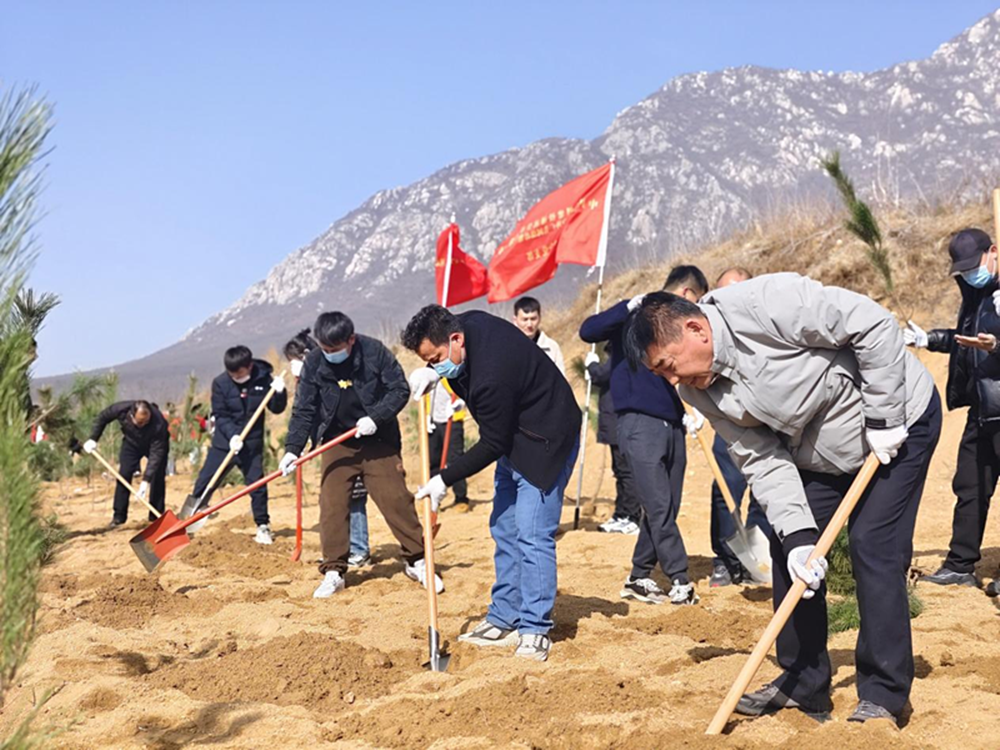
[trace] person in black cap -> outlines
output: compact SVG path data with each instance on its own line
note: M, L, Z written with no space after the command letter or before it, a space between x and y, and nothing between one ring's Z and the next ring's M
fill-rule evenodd
M949 409L969 407L967 422L959 446L953 489L956 496L952 537L948 554L941 568L933 574L923 576L921 580L940 585L980 586L973 569L981 557L981 545L990 502L1000 474L1000 358L994 355L1000 333L1000 321L994 299L999 293L997 248L985 232L972 228L959 231L950 239L951 273L960 288L962 300L956 328L925 331L910 320L903 334L907 345L949 354L949 372L945 399ZM995 596L998 590L995 581L987 592Z

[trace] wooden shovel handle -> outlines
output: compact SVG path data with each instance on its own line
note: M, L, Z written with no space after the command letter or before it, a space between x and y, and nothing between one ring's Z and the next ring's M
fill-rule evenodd
M130 482L126 481L121 475L95 448L90 455L94 456L117 481L128 490L130 494L134 497L159 519L161 515L160 511L156 510L150 503L140 496L132 486Z
M707 437L702 430L697 430L697 437L713 475L719 487L728 509L735 516L739 514L733 497L719 465L715 457Z
M787 622L806 589L806 583L796 578L772 618L708 727L705 734L714 735L721 733L740 699L747 689L780 632ZM807 566L814 560L827 554L879 467L878 459L872 451L868 456L847 493L823 532L807 562Z
M438 616L434 556L434 522L432 510L431 498L428 496L423 499L422 509L423 521L424 555L426 570L426 586L428 594L428 604L430 624L434 630L438 632ZM428 408L430 397L426 395L419 400L418 410L419 438L421 469L421 486L426 486L430 480L430 462L429 439L427 428Z
M995 245L1000 241L1000 188L995 188L992 193L992 199L994 223L994 230L993 241Z

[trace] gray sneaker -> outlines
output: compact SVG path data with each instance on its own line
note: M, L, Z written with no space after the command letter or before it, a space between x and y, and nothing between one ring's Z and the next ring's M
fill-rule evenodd
M869 720L878 719L889 719L893 724L898 726L898 720L893 714L883 707L866 700L861 700L852 715L848 717L847 721L852 722L864 723Z
M979 580L973 573L960 573L943 567L934 573L921 576L918 580L939 585L952 585L974 587L982 587Z
M662 604L667 598L667 593L650 578L634 578L629 575L620 593L621 598L630 598L650 604Z
M480 646L512 646L517 643L518 638L516 630L505 630L484 619L469 631L458 636L458 641Z
M347 563L349 567L363 567L369 565L371 562L371 558L369 554L353 553L349 555Z
M546 661L551 649L551 640L546 634L521 634L519 637L518 645L515 652L515 656L526 658L538 661Z

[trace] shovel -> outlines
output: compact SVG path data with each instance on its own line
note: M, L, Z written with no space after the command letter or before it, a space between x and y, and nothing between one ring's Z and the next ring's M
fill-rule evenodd
M431 671L440 672L446 671L450 660L450 654L441 653L441 640L438 628L438 619L437 596L435 581L434 546L434 538L436 531L434 517L432 511L431 500L429 496L423 498L423 530L429 614L429 663L423 665ZM427 399L421 398L419 404L421 475L422 486L426 486L430 479L429 438L426 427L427 421Z
M185 519L192 517L198 510L212 492L216 484L225 473L237 452L231 449L211 479L199 498L190 493L185 500L179 513L180 518ZM239 435L241 441L245 439L261 415L276 391L272 387L265 396ZM191 533L198 531L204 524L204 522L190 528ZM279 376L283 378L286 372L284 369Z
M130 483L126 481L116 469L95 449L90 454L98 460L112 476L128 490L130 494L146 507L157 519L147 528L160 530L168 528L178 521L177 517L169 509L162 513L156 509L145 499L138 495Z
M729 487L723 475L706 436L700 429L697 433L698 439L736 527L736 534L725 540L730 549L747 571L754 582L761 584L771 584L771 569L770 546L768 539L758 527L746 528L733 498Z
M291 561L296 562L300 559L302 550L302 536L303 532L302 521L303 479L303 470L301 465L296 467L296 543L290 558Z
M790 617L806 589L805 582L796 577L723 702L717 711L706 731L707 735L716 735L722 732L727 722L773 644ZM807 567L816 559L827 554L879 467L878 460L873 451L868 456L850 488L823 532L807 562Z
M167 528L154 529L155 523L129 541L133 550L148 572L152 572L163 563L190 543L190 538L187 531L188 527L231 503L282 476L282 472L278 470L269 474L213 506L199 512L185 520L178 520ZM357 429L353 428L347 432L325 443L296 460L293 465L298 467L335 446L356 436Z

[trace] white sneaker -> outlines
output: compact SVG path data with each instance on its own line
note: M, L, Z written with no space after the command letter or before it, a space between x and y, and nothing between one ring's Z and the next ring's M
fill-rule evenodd
M546 661L549 655L551 648L551 641L547 635L543 634L519 634L519 639L518 646L515 651L515 656L538 661Z
M629 535L638 535L640 530L639 525L630 519L620 519L617 531L622 534Z
M620 526L624 519L612 517L612 518L602 523L598 527L598 531L606 533L620 533Z
M417 581L426 588L426 564L424 559L420 559L413 565L406 564L404 571L406 576L415 581ZM435 571L435 589L438 594L444 592L444 585L440 576Z
M254 540L257 544L269 545L273 544L274 541L272 533L268 524L258 525L256 534Z
M314 592L313 598L328 598L340 591L344 590L346 584L341 574L335 571L329 571L324 575L324 579Z
M691 605L699 603L699 598L695 592L694 585L690 583L685 584L675 579L667 597L672 604L679 605Z

